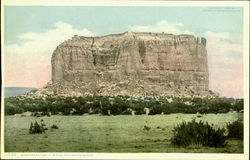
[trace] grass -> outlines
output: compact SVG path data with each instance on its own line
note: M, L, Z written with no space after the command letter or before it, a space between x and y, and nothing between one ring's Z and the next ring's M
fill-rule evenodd
M226 127L227 123L234 121L243 114L237 113L228 113L226 114L208 114L198 118L196 114L181 114L159 115L149 116L151 115L137 115L133 116L129 115L109 116L92 115L74 116L62 116L56 115L49 117L27 117L5 116L5 152L118 152L127 152L131 153L140 152L165 152L170 153L174 152L185 153L189 152L196 153L223 153L227 152L232 153L243 153L243 141L234 139L227 140L228 144L227 147L217 148L213 148L198 146L191 146L184 148L183 147L177 148L170 144L170 139L173 135L172 130L175 125L184 121L190 121L194 118L207 121L215 127ZM29 134L29 128L31 121L40 121L42 118L49 129L45 134ZM58 125L59 129L51 129L52 124ZM144 126L150 127L150 130L145 130Z

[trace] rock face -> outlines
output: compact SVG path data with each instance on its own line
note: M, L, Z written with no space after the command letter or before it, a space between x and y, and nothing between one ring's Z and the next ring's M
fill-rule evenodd
M109 35L100 37L89 37L75 36L71 39L64 42L57 47L54 52L52 58L52 84L48 87L52 89L54 94L67 95L80 95L93 94L108 95L112 96L117 95L144 96L179 96L183 97L190 96L204 96L208 95L208 86L209 82L208 77L207 57L206 46L206 39L202 38L197 38L191 35L180 35L148 33L138 33L126 32L122 34Z

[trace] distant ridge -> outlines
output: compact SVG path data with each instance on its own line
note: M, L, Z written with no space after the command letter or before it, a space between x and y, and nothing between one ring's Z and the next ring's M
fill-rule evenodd
M5 98L9 97L13 97L17 96L30 92L32 90L37 90L37 88L33 88L21 87L4 87L4 96Z

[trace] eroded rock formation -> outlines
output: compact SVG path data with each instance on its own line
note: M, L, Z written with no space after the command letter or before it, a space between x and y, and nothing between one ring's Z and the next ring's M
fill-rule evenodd
M50 86L54 94L68 95L82 95L91 94L112 95L149 96L204 96L208 95L208 86L209 82L208 77L207 57L206 46L206 39L202 38L197 38L191 35L180 35L148 33L139 33L125 32L127 33L110 35L99 37L89 37L75 36L71 39L64 42L57 47L54 52L52 58L52 83Z

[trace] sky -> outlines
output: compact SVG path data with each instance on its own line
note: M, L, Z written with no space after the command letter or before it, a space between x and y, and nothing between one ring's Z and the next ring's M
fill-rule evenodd
M140 32L153 32L179 34L191 34L200 37L205 37L207 40L208 64L209 72L209 89L216 92L221 96L239 98L243 98L243 76L243 8L239 7L169 7L165 6L159 7L153 7L139 6L135 7L121 6L120 7L114 6L78 6L4 6L4 31L5 51L4 66L5 78L4 80L5 86L28 87L40 88L46 85L51 79L51 57L53 52L59 44L75 35L84 36L99 36L129 31Z

